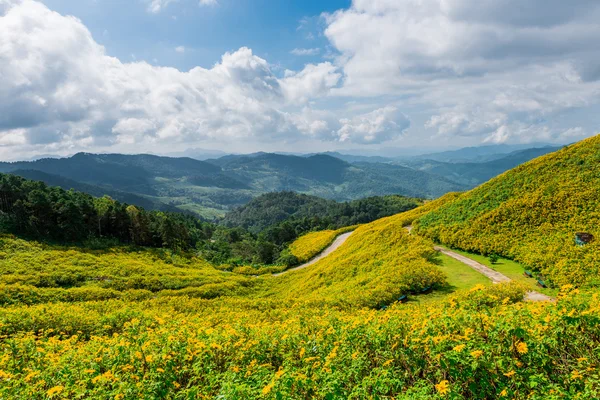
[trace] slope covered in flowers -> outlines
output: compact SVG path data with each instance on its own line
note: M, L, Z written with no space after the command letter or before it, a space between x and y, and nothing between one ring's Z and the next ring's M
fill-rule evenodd
M354 230L357 226L351 226L335 230L325 230L308 233L295 240L289 247L290 253L296 257L299 263L303 263L309 261L320 253L332 243L338 235Z
M510 286L496 285L485 290L476 288L455 298L428 306L396 305L384 311L323 307L304 302L256 301L244 299L216 299L162 298L142 302L110 301L5 308L0 311L0 397L40 399L219 398L246 399L347 399L384 398L407 399L514 398L521 399L599 398L598 348L600 333L598 298L579 294L566 287L558 303L512 303L522 293Z
M484 254L496 253L520 262L535 271L541 272L546 279L559 286L563 284L597 284L600 265L600 241L596 240L586 246L576 246L575 232L588 232L600 239L600 136L596 136L524 164L493 179L487 183L454 199L420 218L415 225L416 232L444 244L468 251Z
M346 304L370 307L379 307L392 303L402 296L411 293L419 293L425 289L436 289L445 285L446 277L435 264L437 255L429 241L408 233L404 228L419 216L458 196L453 193L407 212L384 218L358 227L340 248L325 258L305 269L294 271L280 277L266 278L268 287L265 295L288 299L303 299L330 302L336 304Z
M74 301L101 300L115 298L147 298L157 295L186 295L191 297L212 298L221 296L248 293L256 282L249 278L217 270L209 263L197 257L183 254L177 254L165 249L147 249L123 247L116 247L105 250L88 250L76 247L65 247L49 245L20 239L10 236L2 236L0 240L0 305L13 304L31 304L58 301Z

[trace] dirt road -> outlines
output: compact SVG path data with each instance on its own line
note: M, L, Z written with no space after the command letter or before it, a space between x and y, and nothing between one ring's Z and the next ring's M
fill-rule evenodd
M328 247L319 254L309 261L308 262L293 268L287 270L280 273L274 274L271 276L280 276L289 272L299 270L305 268L314 264L322 259L326 257L341 246L348 238L353 232L348 232L338 236L329 247Z

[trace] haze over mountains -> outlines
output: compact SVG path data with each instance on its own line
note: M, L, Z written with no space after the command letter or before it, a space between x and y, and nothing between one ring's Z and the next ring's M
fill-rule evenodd
M436 198L448 192L466 190L526 161L557 149L552 147L535 148L506 153L512 147L504 146L485 146L485 148L472 148L405 159L346 155L334 152L299 156L269 153L257 153L245 155L228 155L203 161L188 157L169 157L150 155L97 154L81 153L65 158L48 158L32 161L0 163L0 172L11 173L67 189L76 189L97 196L108 195L120 201L142 206L149 209L189 211L210 219L222 216L229 210L247 203L252 199L264 193L280 191L293 191L338 201L354 200L366 197L393 194L424 198ZM189 154L202 152L192 148Z

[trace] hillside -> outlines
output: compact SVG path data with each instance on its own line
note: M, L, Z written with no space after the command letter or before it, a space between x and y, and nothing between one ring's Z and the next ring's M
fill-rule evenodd
M134 204L154 209L176 209L193 212L209 219L224 216L227 211L245 204L261 194L278 191L294 191L339 201L346 201L372 196L395 194L424 198L435 198L449 191L462 190L466 187L438 176L400 166L367 163L351 164L327 155L316 155L308 157L263 153L246 156L225 156L216 160L201 161L189 158L173 158L147 155L97 154L79 153L69 158L43 159L27 162L0 163L0 172L31 171L41 171L36 177L51 185L58 185L64 188L91 189L94 195L107 194Z
M10 173L30 180L41 181L50 186L55 186L67 190L71 189L88 194L95 197L109 196L115 200L125 203L134 204L149 210L177 211L177 208L161 202L151 200L150 198L114 189L109 189L76 181L57 175L49 174L39 170L15 170Z
M242 227L254 232L258 232L268 227L284 221L293 224L307 225L314 229L340 228L340 227L370 222L383 217L407 211L420 205L421 201L417 199L394 195L378 197L373 197L341 203L312 196L290 192L277 192L262 195L254 199L249 203L228 213L221 223L229 227Z
M535 158L558 150L561 147L548 147L520 150L506 154L494 155L498 157L489 160L480 162L445 162L428 159L421 159L401 162L402 164L418 170L441 176L447 179L470 187L474 187L489 180L498 175L519 165Z
M163 249L134 249L115 247L97 252L75 247L50 246L7 236L0 237L0 333L4 338L0 394L8 398L152 398L158 396L184 400L194 396L238 398L396 398L400 399L483 398L570 398L573 393L582 398L595 398L598 393L595 350L598 346L597 297L582 295L567 288L560 294L558 304L520 303L523 291L510 285L477 286L448 297L434 297L433 303L395 302L402 294L445 288L446 278L429 241L407 233L403 227L418 218L460 198L460 194L451 194L418 208L359 227L339 250L309 268L277 277L246 277L218 270L200 258Z
M580 285L585 284L598 285L600 245L597 239L584 246L575 245L575 232L588 232L599 238L600 205L600 136L596 136L524 164L499 176L422 217L417 221L415 231L436 241L461 249L485 254L496 253L518 261L535 271L540 271L548 281L557 285L572 284Z
M527 144L503 144L487 145L471 147L466 147L459 149L440 152L423 154L413 157L413 159L426 160L430 160L448 163L479 163L491 161L505 157L510 154L525 150L537 148L554 147L545 143L529 143Z

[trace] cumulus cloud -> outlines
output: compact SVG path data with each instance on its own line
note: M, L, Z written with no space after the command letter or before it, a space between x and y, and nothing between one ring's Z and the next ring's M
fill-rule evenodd
M290 53L297 56L314 56L319 54L320 52L320 48L296 48L289 52Z
M408 118L395 107L391 106L387 106L368 113L356 116L352 118L340 120L341 126L337 132L340 141L344 142L347 141L357 143L369 144L380 143L396 138L402 135L410 125Z
M80 20L53 12L37 1L24 0L11 4L0 17L0 112L0 129L3 144L53 145L74 148L93 145L107 146L120 143L196 141L206 139L230 140L239 138L265 140L270 137L292 138L303 133L294 123L294 106L327 94L327 90L336 85L340 77L335 67L329 63L307 66L299 72L288 72L284 78L277 78L267 61L255 55L248 47L224 54L220 62L210 69L197 67L185 72L172 68L159 67L143 62L124 63L106 54L105 49L95 41Z
M432 114L424 128L436 129L438 134L471 136L498 141L511 140L526 135L544 136L548 134L541 126L547 124L546 115L598 102L600 71L599 43L597 39L600 35L600 3L593 0L570 2L559 0L404 0L354 0L350 8L327 15L325 34L337 52L336 62L344 71L343 85L335 90L338 95L410 96L412 104L418 103ZM561 134L559 129L548 129L557 137ZM533 125L541 129L523 129Z
M182 54L186 52L186 48L183 46L177 46L176 48L175 46L175 51Z

